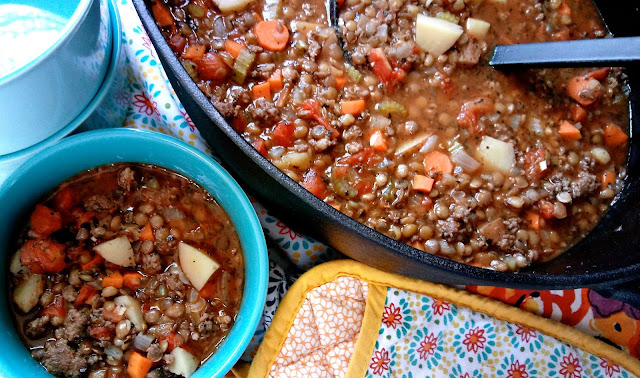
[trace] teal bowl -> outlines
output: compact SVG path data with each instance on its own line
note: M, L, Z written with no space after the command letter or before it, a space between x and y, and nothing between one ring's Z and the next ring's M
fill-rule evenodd
M103 81L109 65L113 39L108 0L69 0L61 1L39 0L10 0L0 2L0 115L0 155L8 154L36 144L55 134L72 122L87 106L97 93Z
M80 172L100 165L122 162L133 162L153 164L173 170L195 181L208 191L226 211L237 230L244 255L245 267L245 280L241 305L235 322L227 337L212 357L191 376L195 378L221 377L229 371L245 350L255 331L265 303L268 277L268 261L265 239L256 214L247 197L235 180L213 159L189 145L174 138L154 132L128 129L106 129L81 133L70 137L44 150L31 159L0 186L0 282L0 338L2 342L0 357L0 377L7 378L42 377L50 376L40 364L33 359L14 328L9 309L9 299L7 283L8 263L13 251L9 249L17 227L16 220L24 217L40 198L60 183Z

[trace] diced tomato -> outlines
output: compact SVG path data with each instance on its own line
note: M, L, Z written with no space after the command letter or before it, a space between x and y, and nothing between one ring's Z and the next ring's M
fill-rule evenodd
M302 186L313 194L320 199L324 199L327 195L326 186L325 182L322 179L322 175L317 169L313 168L304 173L303 179Z
M33 231L42 236L47 236L56 231L60 230L62 227L62 218L59 212L57 212L44 205L38 204L30 217L31 226Z
M27 240L20 249L20 257L22 264L28 267L32 272L37 274L50 273L58 273L66 267L65 259L66 253L66 245L54 242L49 239Z
M374 150L371 148L367 147L356 153L352 155L344 157L339 158L338 161L340 164L344 164L352 166L360 164L370 165L374 161L376 157Z
M40 316L45 316L47 315L51 317L65 317L66 315L65 300L60 295L56 295L52 303L43 309Z
M257 138L257 139L253 141L253 146L262 156L267 157L267 151L265 142L263 139Z
M95 254L89 261L85 263L81 264L81 269L87 271L92 270L96 268L101 264L104 262L104 258L98 254Z
M239 133L243 133L247 126L246 118L242 115L241 115L238 117L233 118L231 124L234 129Z
M215 286L213 282L214 281L208 281L199 292L199 296L205 299L212 301L216 299L215 292Z
M546 161L546 153L544 149L532 149L525 153L524 159L524 163L525 173L531 182L532 181L538 183L541 179L549 174L550 170Z
M113 322L111 323L116 323L123 319L124 318L124 314L119 314L116 309L109 311L103 308L102 311L102 318L105 320Z
M56 194L53 199L53 205L54 209L60 212L71 212L72 208L74 207L76 199L76 194L75 190L67 186L59 190Z
M171 48L175 53L182 54L185 48L187 41L188 40L181 35L179 34L173 34L168 41L168 43Z
M107 340L112 338L114 334L114 330L110 328L102 326L97 326L93 327L89 327L89 333L92 338L99 340Z
M459 115L457 117L457 121L460 126L468 129L472 135L479 135L482 131L479 124L479 118L494 109L494 105L492 101L486 98L478 98L464 103L461 108Z
M289 147L293 145L294 139L294 125L283 122L279 122L274 128L271 135L275 142L279 145L285 147Z
M74 302L74 307L77 308L85 304L89 304L92 298L96 295L98 295L98 290L89 284L84 284L80 290Z
M388 92L392 92L404 79L406 76L406 71L400 68L393 68L382 49L376 48L369 53L369 61L372 67L372 71L382 82L385 88Z
M201 80L212 80L221 81L225 79L231 72L230 68L224 61L220 55L214 52L204 53L203 58L194 59L193 61L196 65L196 70Z
M544 219L552 219L554 216L554 204L546 200L540 200L538 203L540 209L540 213Z
M435 72L435 76L438 80L440 83L441 88L447 97L450 99L455 95L456 91L453 81L448 75L443 72L439 71Z
M314 119L317 122L331 132L331 137L335 139L339 136L339 133L322 114L320 102L316 99L308 99L303 101L302 109L307 112L306 118Z

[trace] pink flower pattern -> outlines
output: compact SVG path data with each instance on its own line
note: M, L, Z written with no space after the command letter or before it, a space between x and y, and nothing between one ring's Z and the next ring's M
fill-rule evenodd
M389 356L389 352L384 348L380 350L375 351L373 358L372 356L372 361L369 367L372 369L374 374L379 375L388 370L389 370L389 365L391 361Z
M471 329L465 334L465 338L463 344L467 346L467 351L477 353L480 349L484 348L484 344L486 341L486 337L484 336L485 330L478 327L475 328Z
M382 321L387 328L391 328L396 329L396 327L402 323L402 319L403 317L401 313L401 308L396 306L393 302L389 306L385 306L383 313Z
M606 359L602 359L600 366L601 367L605 370L606 375L609 377L613 377L615 372L616 373L620 373L621 371L620 367Z
M431 306L435 315L443 315L445 311L450 311L451 308L449 303L441 300L439 299L434 299Z
M437 346L438 338L432 333L426 336L420 343L420 347L417 350L421 359L426 360L429 356L434 355Z
M157 103L149 98L144 92L134 95L134 100L133 104L138 110L138 112L146 114L147 116L151 116L153 114L159 114L157 110Z
M517 324L516 334L520 336L521 340L528 343L529 341L537 336L537 332L533 329L524 326L518 325Z
M510 378L528 378L529 374L526 369L525 365L516 360L515 362L511 364L511 365L507 371L507 377Z
M291 240L295 240L296 238L300 237L300 234L299 234L294 231L288 226L280 221L276 222L276 226L280 228L279 234L282 235L287 235Z
M561 368L559 372L564 378L580 378L582 375L583 368L580 364L579 359L571 353L562 357L562 361L560 363Z

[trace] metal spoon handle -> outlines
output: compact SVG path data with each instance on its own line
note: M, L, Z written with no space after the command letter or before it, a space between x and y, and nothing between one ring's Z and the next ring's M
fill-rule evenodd
M587 39L581 40L505 45L496 46L489 64L496 68L547 68L558 67L623 67L640 63L640 37L626 37L622 38Z

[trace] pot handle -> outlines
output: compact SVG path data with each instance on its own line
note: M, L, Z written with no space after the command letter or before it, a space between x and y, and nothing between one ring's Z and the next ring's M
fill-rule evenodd
M591 287L590 288L599 294L605 297L618 300L628 304L640 310L640 280L633 280L629 281L609 284L603 284Z

